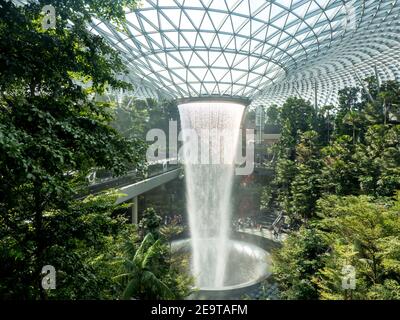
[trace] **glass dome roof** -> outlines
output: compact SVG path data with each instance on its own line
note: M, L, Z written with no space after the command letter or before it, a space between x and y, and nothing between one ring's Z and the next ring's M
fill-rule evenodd
M337 90L376 72L382 80L399 78L400 40L400 25L399 21L400 3L396 0L281 0L143 0L139 8L126 14L127 21L122 29L114 26L109 22L93 19L92 31L105 37L122 55L131 72L129 79L135 84L138 96L163 96L176 98L210 96L225 96L251 98L255 104L268 104L282 101L291 95L299 95L313 100L317 98L319 103L335 103Z

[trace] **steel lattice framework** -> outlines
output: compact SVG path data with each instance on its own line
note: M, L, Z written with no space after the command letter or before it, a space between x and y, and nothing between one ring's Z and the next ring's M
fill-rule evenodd
M139 8L126 14L127 20L123 28L119 28L106 21L93 20L92 31L106 38L122 55L131 72L128 79L136 85L136 95L141 96L163 96L172 98L214 96L246 97L252 99L254 104L280 103L290 96L301 96L312 100L317 99L319 104L335 104L337 100L337 91L343 87L353 85L365 77L372 75L378 76L381 81L400 78L400 1L393 0L172 0L143 0Z

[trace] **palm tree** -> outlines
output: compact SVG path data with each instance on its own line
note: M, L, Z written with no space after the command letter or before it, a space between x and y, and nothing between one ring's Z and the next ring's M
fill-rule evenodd
M124 261L124 266L127 272L114 278L125 278L127 283L124 291L122 295L122 299L130 299L134 298L143 299L173 299L174 295L167 285L159 278L163 273L162 261L165 250L160 240L155 240L152 234L148 233L145 237L135 254L132 260L126 259Z
M184 232L185 228L184 227L179 225L175 222L172 223L167 225L166 225L160 228L160 232L166 239L169 243L170 251L171 253L172 247L172 241L174 237L179 235Z
M334 106L330 105L328 105L323 107L322 107L320 111L322 116L325 117L327 126L328 144L330 144L331 138L331 114L334 109Z
M355 144L356 136L356 129L357 123L359 123L361 119L361 118L358 112L354 111L349 111L345 116L343 119L343 123L347 124L352 126L353 136L353 144Z

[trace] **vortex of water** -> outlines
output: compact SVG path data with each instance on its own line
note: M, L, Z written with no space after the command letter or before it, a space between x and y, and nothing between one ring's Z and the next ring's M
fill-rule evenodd
M245 107L240 104L225 102L195 102L180 105L179 109L182 127L182 132L184 144L182 157L184 161L188 210L193 255L192 271L196 279L197 287L220 288L224 286L229 258L228 249L231 214L231 197L234 178L236 154L240 135L240 125Z

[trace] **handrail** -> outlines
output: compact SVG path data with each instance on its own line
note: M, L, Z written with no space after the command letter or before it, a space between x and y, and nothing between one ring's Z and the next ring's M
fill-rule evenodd
M283 217L283 215L281 211L278 216L273 223L272 226L273 229L282 221Z
M113 177L110 171L105 173L109 175L105 178L98 178L97 177L97 173L99 169L94 169L94 171L87 175L87 179L89 183L89 186L94 186L99 185L105 183L109 183L118 180L123 179L129 176L136 176L137 172L136 170L129 171L126 175L118 177ZM175 158L162 159L164 160L152 161L147 163L147 167L151 170L152 167L158 165L162 165L162 172L158 172L155 174L151 173L139 178L147 178L165 172L167 172L172 169L167 168L172 165L174 169L179 166L178 160L179 159ZM97 178L98 179L100 181L96 182Z
M99 183L90 185L88 188L90 194L94 194L110 188L118 188L126 186L132 184L140 182L147 179L156 177L163 174L179 169L179 166L169 167L171 168L161 170L146 176L137 176L133 174L128 174L124 176L118 177L108 180L103 181Z

